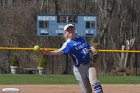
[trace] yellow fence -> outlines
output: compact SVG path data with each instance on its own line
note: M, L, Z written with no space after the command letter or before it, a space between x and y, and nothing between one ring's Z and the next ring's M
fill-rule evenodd
M140 53L140 50L96 50L99 52L120 52L133 53ZM13 47L0 47L0 50L34 50L34 48L27 48ZM53 50L57 50L59 48L40 48L40 50L44 49Z
M14 47L0 47L0 50L34 50L34 48L26 48ZM40 48L40 50L44 49L53 50L57 50L59 48Z

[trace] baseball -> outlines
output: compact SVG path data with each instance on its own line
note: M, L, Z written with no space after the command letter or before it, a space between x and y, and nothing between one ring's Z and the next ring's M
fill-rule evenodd
M40 47L37 45L35 45L33 49L36 51L40 50Z

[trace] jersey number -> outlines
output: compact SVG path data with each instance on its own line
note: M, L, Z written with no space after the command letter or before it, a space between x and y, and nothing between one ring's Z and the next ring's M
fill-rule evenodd
M83 54L87 54L88 53L88 49L87 48L83 48L82 51Z

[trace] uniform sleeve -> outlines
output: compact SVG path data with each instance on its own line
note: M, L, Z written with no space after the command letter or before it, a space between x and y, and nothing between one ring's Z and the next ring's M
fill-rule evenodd
M66 41L61 48L59 50L64 52L65 54L69 54L70 53L70 49L71 49L70 45L66 44L68 43Z

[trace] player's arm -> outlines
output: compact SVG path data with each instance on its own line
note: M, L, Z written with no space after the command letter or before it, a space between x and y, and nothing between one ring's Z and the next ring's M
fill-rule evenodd
M67 47L67 42L65 42L61 48L57 50L51 51L50 51L46 49L42 50L43 53L47 55L60 55L64 54L64 51L66 55L67 52L65 51L70 49Z
M50 51L46 49L42 50L43 54L50 55L60 55L64 54L63 51L60 50L60 49L52 51Z

